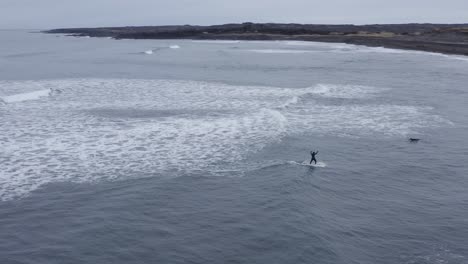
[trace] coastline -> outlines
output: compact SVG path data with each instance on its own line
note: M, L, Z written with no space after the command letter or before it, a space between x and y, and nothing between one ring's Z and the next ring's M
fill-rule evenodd
M230 24L210 26L193 26L189 25L179 26L153 26L131 27L83 28L67 28L47 30L41 33L56 34L64 34L77 37L108 37L116 39L182 39L205 40L274 40L323 42L340 43L397 49L422 51L447 54L468 56L468 24L420 24L356 25L314 25L292 24L272 24L244 23L240 24Z

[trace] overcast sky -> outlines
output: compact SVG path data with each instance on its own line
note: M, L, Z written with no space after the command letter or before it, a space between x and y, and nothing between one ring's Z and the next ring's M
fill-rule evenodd
M40 29L64 27L121 26L132 25L198 24L203 25L236 22L276 22L349 24L426 22L437 23L468 23L468 0L315 0L0 0L0 28L21 28Z

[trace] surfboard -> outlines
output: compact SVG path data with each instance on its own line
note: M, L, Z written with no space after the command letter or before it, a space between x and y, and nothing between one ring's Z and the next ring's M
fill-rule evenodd
M327 164L323 162L318 161L316 165L315 163L309 164L309 161L295 162L297 161L291 161L287 163L289 163L289 164L302 166L315 167L327 167Z

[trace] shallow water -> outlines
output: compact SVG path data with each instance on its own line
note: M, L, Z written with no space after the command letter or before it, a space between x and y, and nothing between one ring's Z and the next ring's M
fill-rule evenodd
M447 263L468 263L468 186L466 165L468 113L467 101L468 61L463 57L325 43L163 40L119 40L69 37L2 30L0 52L0 256L1 263ZM318 150L319 167L306 166L310 150ZM408 142L409 137L422 138L417 144Z

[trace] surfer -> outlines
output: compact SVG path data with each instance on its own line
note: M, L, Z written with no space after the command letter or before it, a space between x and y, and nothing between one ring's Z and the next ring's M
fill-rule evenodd
M316 165L317 163L317 159L316 161L315 155L318 154L318 151L315 152L313 151L310 152L311 156L311 160L310 163L311 165L313 160L315 163Z
M49 96L52 96L53 95L62 93L62 90L55 88L49 88Z

